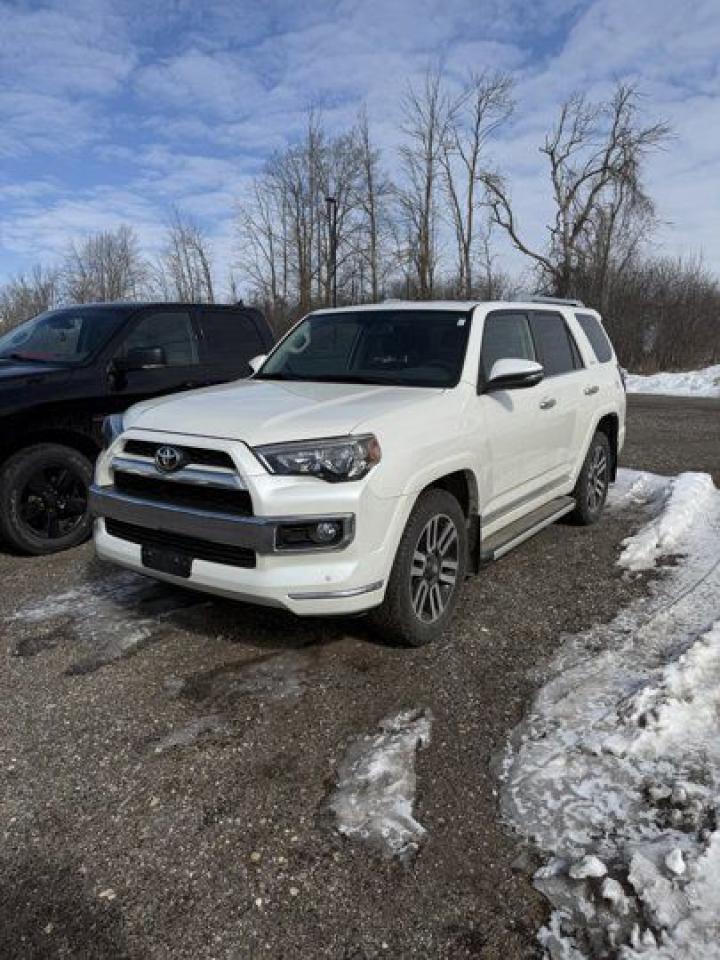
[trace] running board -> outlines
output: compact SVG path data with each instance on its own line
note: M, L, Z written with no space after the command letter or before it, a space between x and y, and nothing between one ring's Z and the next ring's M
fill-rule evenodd
M569 496L561 496L489 537L481 542L480 560L483 564L496 560L546 527L572 511L575 507L575 500Z

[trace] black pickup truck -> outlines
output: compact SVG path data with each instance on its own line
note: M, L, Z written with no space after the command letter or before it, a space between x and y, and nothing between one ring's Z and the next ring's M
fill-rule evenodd
M250 373L249 359L267 352L274 338L261 313L246 307L173 303L116 303L70 306L48 311L0 336L0 536L23 553L39 555L59 551L82 542L90 534L91 520L87 510L87 489L102 442L103 418L150 397L242 378Z

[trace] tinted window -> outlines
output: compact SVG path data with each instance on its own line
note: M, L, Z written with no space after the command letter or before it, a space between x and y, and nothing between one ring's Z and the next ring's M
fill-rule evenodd
M258 377L268 379L320 381L347 383L371 383L444 388L456 385L461 375L470 324L468 312L414 309L384 310L349 311L333 314L314 314L303 320L277 348L262 368Z
M164 311L143 316L124 342L119 351L121 356L126 356L129 350L140 348L160 347L164 350L167 366L187 366L199 363L197 345L190 316L186 311Z
M228 311L202 311L201 322L208 351L212 359L231 365L238 360L246 361L266 351L264 344L252 319L244 315Z
M598 361L603 363L612 360L613 356L612 347L608 337L599 321L595 316L588 314L576 314L576 318L590 343L594 353Z
M10 357L43 362L61 361L71 363L82 362L104 345L127 317L127 309L75 307L49 311L20 325L0 338L0 358Z
M494 364L499 359L518 359L535 360L535 353L527 316L523 314L504 314L490 314L485 321L481 357L481 373L484 380L488 380Z
M537 353L538 360L544 368L545 376L550 377L570 372L578 368L580 362L576 347L572 342L564 320L561 315L552 313L534 313L531 318L532 331Z

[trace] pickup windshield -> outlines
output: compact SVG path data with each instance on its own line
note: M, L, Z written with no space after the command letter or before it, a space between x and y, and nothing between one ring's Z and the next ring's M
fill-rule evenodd
M128 314L127 309L76 307L49 311L27 321L0 337L0 359L7 359L54 363L81 363L105 345Z
M292 380L444 388L456 386L461 376L470 325L470 314L466 311L408 309L398 310L386 309L314 314L303 320L269 357L257 375L259 379Z

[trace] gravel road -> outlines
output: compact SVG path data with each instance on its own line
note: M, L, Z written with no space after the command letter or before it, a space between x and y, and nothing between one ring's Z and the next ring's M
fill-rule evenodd
M644 580L622 578L614 564L620 543L637 518L613 513L590 531L558 523L468 583L452 634L441 646L411 651L378 645L360 620L296 620L285 614L177 591L101 565L88 546L53 558L23 559L0 553L0 632L4 663L0 683L0 958L149 958L153 960L276 958L475 957L503 960L536 956L535 933L547 910L526 875L530 855L498 820L492 763L524 709L562 635L610 618L644 587ZM386 717L423 707L433 712L431 743L418 754L415 815L428 832L418 856L406 865L338 834L326 804L347 747ZM718 483L720 403L632 399L625 464L668 472L712 468Z

